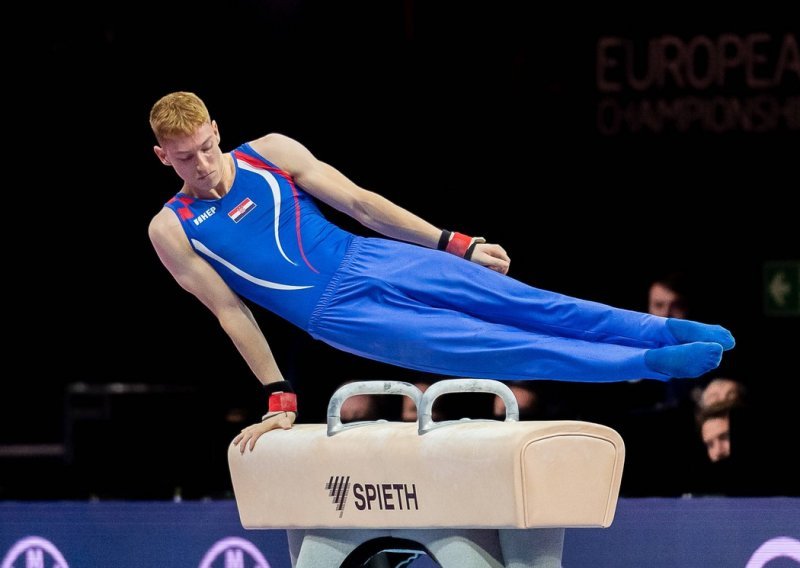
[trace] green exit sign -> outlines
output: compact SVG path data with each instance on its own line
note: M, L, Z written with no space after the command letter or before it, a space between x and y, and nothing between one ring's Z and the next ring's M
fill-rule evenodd
M785 316L795 316L800 315L800 261L771 261L764 264L764 306L766 315Z

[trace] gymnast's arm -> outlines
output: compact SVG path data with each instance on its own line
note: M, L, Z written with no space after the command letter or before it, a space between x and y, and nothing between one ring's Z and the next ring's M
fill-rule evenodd
M193 294L213 313L252 371L262 384L284 380L270 348L251 311L227 285L211 266L192 249L178 219L171 210L164 208L151 221L148 231L152 243L161 261L182 288ZM235 445L242 441L242 452L249 441L252 448L260 435L274 428L291 428L296 417L296 413L288 412L271 417L256 425L245 428L235 440Z
M289 173L298 185L310 194L332 207L350 216L366 227L388 237L435 249L443 231L425 220L374 192L361 188L335 168L315 158L311 152L298 142L281 134L272 133L252 142L251 146L258 152ZM504 249L496 244L477 244L470 260L504 274L508 272L510 260Z

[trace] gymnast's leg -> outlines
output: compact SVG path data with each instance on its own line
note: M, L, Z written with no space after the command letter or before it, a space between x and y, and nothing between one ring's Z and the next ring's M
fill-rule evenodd
M478 319L462 313L420 304L389 287L351 298L340 290L314 321L308 331L315 337L345 351L383 362L422 371L449 375L507 380L542 379L594 382L606 382L647 378L664 380L675 377L696 377L716 367L722 357L722 347L715 343L695 343L652 349L554 336ZM668 357L652 356L665 350L672 350Z
M369 238L359 252L360 259L350 268L356 272L361 271L361 276L380 279L422 303L466 313L478 318L552 336L563 336L594 342L652 348L694 342L715 342L730 350L735 343L729 331L721 327L687 320L674 320L576 298L532 287L519 281L450 255L401 243ZM391 258L397 262L381 262L382 258Z

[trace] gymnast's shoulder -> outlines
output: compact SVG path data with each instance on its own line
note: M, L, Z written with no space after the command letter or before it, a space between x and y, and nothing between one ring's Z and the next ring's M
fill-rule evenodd
M250 142L250 147L263 157L290 173L310 167L316 160L310 151L300 142L284 134L272 132Z

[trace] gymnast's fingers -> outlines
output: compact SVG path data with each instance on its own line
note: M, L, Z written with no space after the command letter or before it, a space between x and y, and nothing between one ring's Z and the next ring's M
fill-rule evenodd
M285 430L292 428L296 415L294 412L282 412L279 414L273 415L258 423L248 426L242 430L240 434L236 436L233 442L235 446L240 446L240 451L243 455L248 446L252 452L257 441L262 435L271 430L280 428Z
M472 256L473 261L483 266L504 274L508 272L510 264L510 259L506 252L501 246L493 244L478 244Z
M238 446L242 455L250 442L251 447L251 451L254 441L251 441L254 435L264 428L264 423L258 423L246 427L236 436L233 442L233 445Z
M253 433L249 443L249 448L251 452L252 452L254 448L257 441L265 431L259 431Z
M485 252L490 256L495 258L508 264L510 264L510 258L504 248L499 245L494 244L489 246Z
M502 274L507 274L509 270L510 266L510 261L500 258L496 258L485 266L489 268L498 272Z

